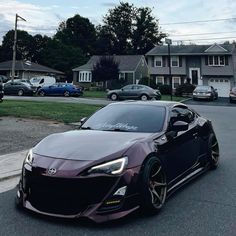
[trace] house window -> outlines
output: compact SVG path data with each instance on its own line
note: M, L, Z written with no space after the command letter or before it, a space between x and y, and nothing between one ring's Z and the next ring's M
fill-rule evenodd
M171 59L171 66L174 67L179 67L179 57L177 56L172 56Z
M181 78L179 77L172 77L172 84L174 89L176 89L181 83Z
M92 77L91 72L81 71L79 74L79 82L91 82Z
M155 67L162 67L162 57L160 56L156 57L155 58Z
M164 83L164 77L162 76L156 76L156 84L159 85L163 85Z
M19 77L19 71L15 71L15 77ZM12 71L10 71L10 79L12 76Z
M225 56L208 56L208 65L211 66L225 66L226 62L225 64Z

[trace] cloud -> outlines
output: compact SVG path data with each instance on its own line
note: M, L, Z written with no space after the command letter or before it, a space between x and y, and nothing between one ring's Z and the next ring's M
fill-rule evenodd
M100 4L105 7L111 7L112 8L117 6L119 4L117 4L113 2L104 2Z
M53 9L57 9L59 6L55 5L44 7L28 3L23 3L19 1L15 0L7 0L9 1L0 0L0 7L1 11L0 18L0 32L1 30L0 37L2 37L8 31L14 29L15 15L16 13L25 19L26 19L26 22L22 21L18 21L18 29L25 30L33 34L40 33L44 34L51 35L53 30L51 30L55 27L54 32L58 26L58 19L52 12Z

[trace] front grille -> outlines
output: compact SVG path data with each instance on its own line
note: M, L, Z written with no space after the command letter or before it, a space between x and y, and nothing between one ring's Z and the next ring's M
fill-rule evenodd
M88 205L95 204L101 202L106 195L114 185L118 179L114 177L79 178L73 179L42 176L35 176L31 174L31 175L27 177L27 188L29 193L28 195L28 199L32 205L32 206L41 211L55 214L70 215L77 214L82 211L86 209Z

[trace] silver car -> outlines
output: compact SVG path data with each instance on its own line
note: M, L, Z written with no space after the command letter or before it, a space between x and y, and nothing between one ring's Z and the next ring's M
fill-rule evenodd
M235 102L236 102L236 87L233 87L230 92L229 97L230 103Z
M193 92L193 100L202 99L212 100L212 101L216 99L218 99L218 94L216 88L215 90L212 86L208 86L200 85L196 87Z
M113 101L117 100L134 99L139 99L144 101L146 100L153 99L160 100L161 98L161 94L159 90L155 90L145 85L133 84L129 84L131 85L127 85L120 89L108 91L107 96L107 98L113 100Z

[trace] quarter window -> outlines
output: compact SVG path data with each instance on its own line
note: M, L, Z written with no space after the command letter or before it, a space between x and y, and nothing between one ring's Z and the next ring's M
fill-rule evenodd
M181 107L176 107L172 109L170 117L170 125L172 126L174 122L179 121L183 121L188 123L189 124L193 122L195 118L195 113L187 108Z

